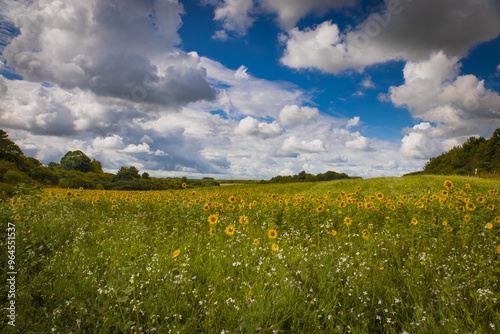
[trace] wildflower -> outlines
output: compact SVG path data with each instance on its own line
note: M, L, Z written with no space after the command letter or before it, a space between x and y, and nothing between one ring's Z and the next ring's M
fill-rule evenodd
M344 219L344 223L346 226L350 226L352 222L352 219L349 217L345 217Z
M447 230L447 232L452 232L453 230L453 228L452 227L448 227Z
M487 223L485 226L485 228L490 229L494 228L493 227L493 224L491 223Z
M338 234L337 231L334 230L331 232L333 236L336 236Z
M182 183L181 187L182 185L182 188L186 188L187 184L186 183Z
M246 225L248 223L248 219L247 216L243 216L245 215L239 217L239 223L242 225Z
M475 200L479 203L486 203L486 199L482 196L480 196Z
M449 180L446 180L444 183L444 187L446 187L448 189L452 189L454 186L453 182Z
M500 245L498 245L497 248L497 253L500 253Z
M236 198L234 196L230 196L228 199L229 202L231 203L235 203L236 202Z
M476 208L476 206L471 202L470 202L466 204L466 209L470 211L474 211Z
M493 204L490 204L486 207L490 210L493 211L494 209L495 208Z
M205 204L204 205L203 210L206 211L208 211L210 209L210 205L207 203Z
M259 243L260 243L258 239L254 239L253 242L254 245L259 245Z
M233 225L229 225L228 227L227 225L225 232L226 230L226 234L231 236L232 235L234 234L235 230L234 226Z
M464 219L465 221L466 222L470 222L470 216L469 215L465 215Z
M15 215L14 219L16 220L20 220L21 218L19 215Z
M277 236L277 231L274 229L270 229L268 232L268 237L271 239L275 239Z
M278 252L279 246L277 244L273 243L272 246L272 250L276 252L277 250Z
M172 256L174 257L172 258L175 258L179 256L180 254L180 249L178 249L174 251Z
M213 228L210 228L209 233L210 236L213 236L215 234Z
M416 226L418 224L418 220L416 218L412 218L411 223Z
M67 191L66 195L69 197L73 195L72 194L71 191Z
M319 213L323 212L324 211L324 207L323 206L319 206L316 208L316 212Z
M497 223L500 223L500 217L498 216L496 216L494 220L496 224Z
M209 216L208 221L211 225L212 225L216 224L218 220L218 216L213 214Z
M448 226L448 222L447 221L443 221L442 225L446 226L447 224Z

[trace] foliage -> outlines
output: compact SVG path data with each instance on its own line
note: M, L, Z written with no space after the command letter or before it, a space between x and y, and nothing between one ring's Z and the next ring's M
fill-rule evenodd
M62 158L60 163L61 167L65 170L72 171L79 171L84 173L92 171L92 160L81 151L77 150L78 151L71 151L67 152L63 158Z
M0 202L0 231L7 231L7 224L16 225L16 332L25 333L309 333L495 333L500 325L500 200L497 181L459 177L419 176L413 177L286 184L260 184L164 191L120 191L45 189L41 191L19 192L10 200ZM0 261L7 264L6 236L2 233ZM7 300L3 298L0 316L5 320ZM0 293L5 296L7 285L2 285ZM2 332L9 333L4 321ZM0 276L5 283L5 270Z
M438 174L449 175L453 174L462 175L475 175L477 170L478 174L482 175L484 174L500 172L500 128L496 129L491 138L487 140L482 137L471 137L461 146L455 147L448 152L444 153L437 157L431 159L425 166L421 174Z
M302 182L308 182L327 181L345 179L349 179L353 177L350 177L344 173L338 173L333 171L329 171L323 174L322 173L315 175L310 174L303 171L299 172L301 173L291 176L277 176L272 178L267 182L272 183L279 183Z
M140 179L141 177L139 173L139 170L135 167L133 166L128 168L126 167L121 167L119 171L118 171L116 175L115 180L129 180Z

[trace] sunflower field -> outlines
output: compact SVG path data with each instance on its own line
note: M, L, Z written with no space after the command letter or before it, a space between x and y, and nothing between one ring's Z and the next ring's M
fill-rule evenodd
M0 202L2 281L1 333L431 333L496 333L500 328L500 199L498 181L462 177L416 176L412 177L287 184L260 184L145 192L51 189L20 189L15 197ZM9 324L9 303L15 297L15 327ZM9 271L15 271L15 291L6 282ZM15 252L9 252L9 240L15 240Z

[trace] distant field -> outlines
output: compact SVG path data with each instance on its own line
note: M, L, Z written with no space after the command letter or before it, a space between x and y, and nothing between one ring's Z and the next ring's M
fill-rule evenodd
M496 333L500 327L500 181L458 177L416 176L402 178L384 178L308 183L253 185L145 192L48 189L41 191L32 190L0 204L2 264L6 269L8 261L8 232L15 226L15 275L16 328L7 324L9 299L3 298L1 333L422 333ZM9 285L2 284L1 296L7 296ZM3 283L9 277L2 270Z

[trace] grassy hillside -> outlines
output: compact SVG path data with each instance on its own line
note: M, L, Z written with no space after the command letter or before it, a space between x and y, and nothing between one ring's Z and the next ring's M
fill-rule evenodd
M412 177L306 183L237 185L224 187L147 192L49 189L21 194L0 203L2 263L7 264L9 255L14 254L15 297L1 301L6 305L14 299L16 307L16 332L23 333L255 333L453 333L493 333L500 327L500 205L499 182L461 177L418 176ZM15 332L7 322L8 309L1 307L1 333ZM15 240L15 254L6 252L9 240ZM6 297L11 286L3 284L1 294ZM10 276L2 271L3 282Z

